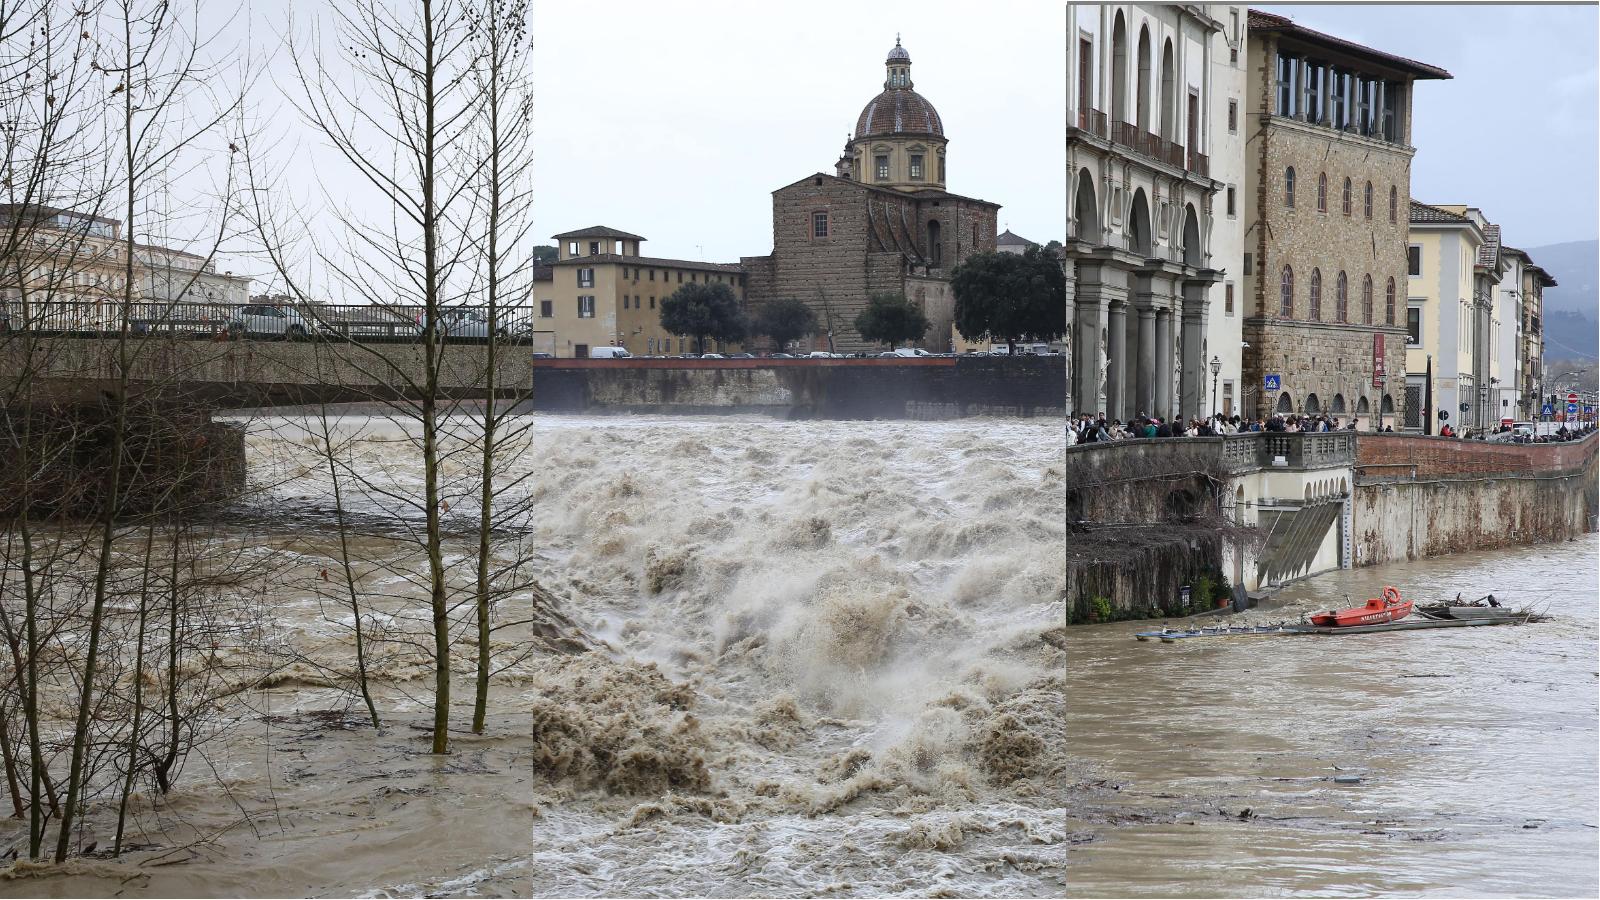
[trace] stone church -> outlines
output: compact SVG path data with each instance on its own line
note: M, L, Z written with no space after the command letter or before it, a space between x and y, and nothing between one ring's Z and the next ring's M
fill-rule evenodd
M900 293L921 305L931 324L920 345L936 353L952 350L954 298L948 282L953 268L972 253L995 251L998 204L947 192L946 139L941 118L931 103L913 89L910 55L898 41L887 57L884 89L865 105L832 175L818 171L773 192L773 253L740 260L747 274L747 295L752 308L769 299L794 296L812 307L822 328L813 340L816 349L850 352L873 349L854 329L854 319L874 293Z

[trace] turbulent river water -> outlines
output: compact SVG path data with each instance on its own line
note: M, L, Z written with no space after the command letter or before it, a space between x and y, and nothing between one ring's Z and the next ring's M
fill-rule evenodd
M1596 896L1600 784L1597 774L1597 538L1592 535L1565 544L1458 556L1334 573L1291 585L1250 617L1269 622L1375 595L1388 583L1418 600L1493 594L1513 605L1546 608L1553 620L1539 624L1334 637L1304 636L1138 643L1131 623L1072 629L1069 641L1069 885L1073 896ZM1358 775L1358 784L1334 784L1334 775Z
M265 559L248 614L261 617L259 647L238 650L237 668L273 674L227 709L226 727L193 758L174 795L134 798L136 851L117 861L96 853L60 868L20 865L0 892L59 895L308 895L653 896L1060 895L1065 887L1061 429L1053 422L809 423L750 418L534 417L526 443L502 476L512 487L498 537L551 605L583 634L587 652L553 652L524 627L496 632L497 673L486 735L467 734L471 648L457 647L454 753L442 759L427 754L431 678L416 526L421 466L405 425L354 415L332 423L344 459L371 485L344 498L362 536L354 548L368 628L377 630L371 676L386 728L372 731L351 688L351 612L342 603L330 481L317 455L316 422L279 415L249 419L252 498L211 527L214 539ZM451 527L471 525L470 456L457 457L444 472ZM469 550L459 533L444 548L458 592ZM526 591L501 604L504 621L525 617ZM102 810L88 825L102 839L112 825Z

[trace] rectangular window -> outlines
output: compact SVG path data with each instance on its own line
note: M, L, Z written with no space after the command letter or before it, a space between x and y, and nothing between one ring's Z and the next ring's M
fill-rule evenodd
M876 180L881 181L887 181L889 178L889 157L886 155L877 155L875 158Z
M1238 101L1231 98L1228 102L1227 124L1229 133L1237 133L1238 107Z
M600 255L600 243L597 241L591 241L589 247L589 255Z
M1409 307L1407 311L1407 346L1421 346L1421 309L1417 307Z
M1231 282L1225 284L1225 315L1232 316L1235 314L1235 285Z
M1348 121L1348 100L1347 96L1349 79L1349 74L1333 68L1331 76L1331 119L1333 127L1341 130L1347 127Z
M677 283L681 284L683 280L683 273L681 270L676 273L676 279Z
M1324 87L1325 69L1321 63L1310 63L1306 71L1305 100L1305 120L1312 123L1320 123L1325 112L1322 106L1321 95Z
M580 296L577 298L578 318L593 318L595 314L594 296Z
M910 180L922 180L923 176L923 155L919 154L910 154Z
M813 237L818 238L823 238L827 237L829 232L828 228L829 224L827 212L813 212Z
M579 256L579 243L576 241L570 241L568 248L568 258Z
M1225 416L1231 416L1233 413L1234 395L1234 382L1231 380L1225 380L1222 384L1222 406L1221 413Z
M1246 276L1251 276L1253 269L1252 265L1253 259L1251 253L1245 253L1243 263L1243 274Z
M577 270L578 287L594 287L594 268L581 268Z
M1400 83L1395 82L1385 82L1383 95L1382 124L1382 134L1385 139L1391 142L1398 143L1400 139L1398 133L1398 100L1401 89Z
M649 299L649 308L653 310L656 308L656 298L652 296Z
M1295 102L1299 85L1297 83L1298 61L1294 56L1280 53L1277 58L1277 104L1276 115L1291 117L1296 115L1297 111Z
M648 281L655 281L655 270L651 269L648 273Z
M1408 274L1412 276L1420 276L1421 272L1421 257L1420 253L1421 249L1419 245L1412 245L1408 247Z
M1226 191L1226 214L1230 217L1236 216L1236 187L1229 185Z
M619 239L614 242L614 253L619 256L623 254L623 242Z

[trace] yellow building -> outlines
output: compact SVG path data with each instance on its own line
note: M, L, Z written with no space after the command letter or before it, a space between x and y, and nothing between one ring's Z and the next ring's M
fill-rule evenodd
M1487 402L1492 379L1498 379L1491 350L1497 325L1493 317L1493 293L1503 270L1498 227L1489 223L1478 209L1460 205L1428 205L1413 201L1410 206L1406 376L1408 396L1407 419L1398 425L1427 434L1437 434L1445 423L1458 433L1465 428L1481 429L1498 423L1498 412Z
M596 347L623 347L634 356L658 356L694 352L693 338L670 335L660 324L660 303L682 286L695 283L728 284L742 305L745 299L745 275L742 266L640 256L640 246L645 237L598 225L553 236L560 254L551 265L535 272L533 287L533 336L535 352L548 352L563 358L585 358ZM706 352L724 352L733 346L707 344Z
M8 327L74 331L79 330L102 331L115 327L127 269L119 220L39 205L0 204L0 317ZM135 258L134 277L142 281L146 274L144 263Z

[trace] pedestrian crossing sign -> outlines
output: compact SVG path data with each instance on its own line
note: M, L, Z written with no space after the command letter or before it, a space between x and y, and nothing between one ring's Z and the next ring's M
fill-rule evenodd
M1269 374L1264 376L1264 390L1270 392L1275 392L1280 390L1281 382L1281 376L1277 374Z

